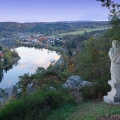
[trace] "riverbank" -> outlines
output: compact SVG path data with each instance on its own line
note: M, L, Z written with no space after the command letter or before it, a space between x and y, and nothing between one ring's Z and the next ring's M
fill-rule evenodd
M3 65L0 69L0 70L4 69L17 62L17 61L21 59L21 57L19 55L18 57L12 58L12 62L9 64Z
M64 57L67 56L67 50L65 48L57 46L50 46L45 48L53 51L59 52L61 56L60 57L55 63L54 66L55 67L62 64L63 63L64 65L65 61Z
M37 43L23 42L21 42L17 40L15 44L20 47L21 46L29 47L42 48L48 49L54 51L58 52L62 52L66 53L66 49L62 48L63 47L49 45Z
M64 61L63 60L63 56L61 55L59 59L58 60L57 62L56 60L56 64L55 62L54 67L59 65L63 63Z
M15 45L16 43L16 46L21 47L19 46L31 47L40 48L44 48L45 46L46 45L42 45L39 43L30 43L24 42L16 41Z

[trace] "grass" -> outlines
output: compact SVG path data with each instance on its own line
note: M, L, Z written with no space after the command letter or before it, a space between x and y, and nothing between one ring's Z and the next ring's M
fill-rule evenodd
M76 107L75 106L67 105L69 106L65 106L53 111L50 115L49 114L45 120L66 120L68 116L74 112Z
M64 91L58 92L56 91L55 93L51 91L46 92L38 92L23 99L12 102L3 108L0 112L0 119L2 120L7 120L7 118L10 120L18 120L17 117L20 120L31 120L31 117L35 119L33 120L40 120L38 119L45 120L97 120L98 118L114 116L114 115L118 115L120 112L120 105L114 105L108 104L102 101L96 101L82 102L76 105L71 103L72 101L71 96L69 99L69 94L67 97L67 95ZM42 106L47 103L53 104L55 105L53 107L54 107L57 105L56 109L53 109L52 110L52 106L50 111L48 111L46 106L44 107L47 109L41 109L41 105ZM22 118L20 118L22 115L25 116L26 119ZM64 105L59 105L62 104ZM48 104L46 105L50 105ZM49 99L50 98L52 99ZM61 99L62 98L64 99ZM32 116L29 116L30 115ZM6 116L6 119L5 118Z
M59 52L63 51L58 47L56 46L49 46L47 47L44 48L54 51Z
M108 117L112 115L119 114L120 112L120 105L115 106L115 105L108 104L104 102L95 103L93 102L82 102L84 103L80 103L76 108L75 112L74 112L65 120L97 120L99 118L104 117Z
M56 51L60 50L60 48L56 46L51 46L52 49Z
M70 35L70 34L74 35L78 35L78 34L82 35L85 31L85 29L87 33L88 32L100 30L106 30L111 27L97 27L99 28L94 28L92 29L88 28L80 29L76 31L72 32L70 32L59 34L61 36Z

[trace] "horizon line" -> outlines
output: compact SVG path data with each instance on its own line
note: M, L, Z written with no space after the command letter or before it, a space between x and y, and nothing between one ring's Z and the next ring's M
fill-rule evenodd
M38 22L40 21L31 22L27 21L29 22L24 22L10 21L0 21L0 23L5 23L9 22L14 23L51 23L64 22L89 22L87 21L92 22L104 22L102 21L106 22L104 21L108 22L110 20L79 20L71 21L73 20L69 21L65 20L67 21L58 21L52 22L54 21L48 22L42 22L44 21Z

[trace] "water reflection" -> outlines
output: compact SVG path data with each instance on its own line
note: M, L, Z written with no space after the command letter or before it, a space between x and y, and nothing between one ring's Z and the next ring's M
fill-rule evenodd
M49 51L49 53L47 49L39 49L23 47L20 47L15 50L17 51L21 58L20 60L13 65L11 65L4 70L0 71L0 79L1 83L0 84L0 88L2 88L11 87L11 86L16 84L17 83L19 79L17 78L20 76L25 74L23 73L30 73L30 74L34 73L37 68L38 67L42 67L46 68L50 65L50 61L53 60L57 61L60 57L61 56L55 53L57 52L53 51Z
M0 83L2 81L4 74L3 75L3 70L0 70Z
M10 65L2 70L0 70L0 82L1 82L4 76L4 71L6 73L11 69L13 68L13 65L16 66L18 65L18 62L17 62L12 65Z
M13 65L9 65L9 66L4 69L4 70L6 73L11 69L13 68Z

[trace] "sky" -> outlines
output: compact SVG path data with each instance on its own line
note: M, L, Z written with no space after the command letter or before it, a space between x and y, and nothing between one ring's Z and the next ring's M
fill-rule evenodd
M108 8L103 7L101 6L101 2L97 2L96 0L0 0L0 22L18 22L22 23L27 22L48 22L67 21L81 21L85 20L98 21L107 21L109 12Z

